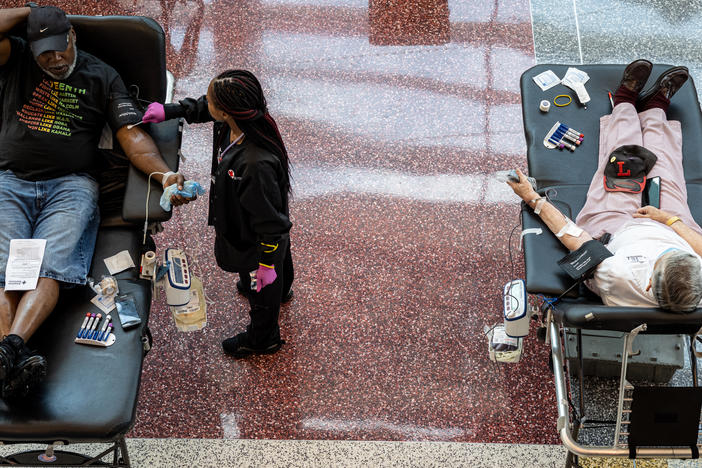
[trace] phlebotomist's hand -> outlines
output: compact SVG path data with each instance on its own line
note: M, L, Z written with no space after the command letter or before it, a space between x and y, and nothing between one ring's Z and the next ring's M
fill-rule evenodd
M673 217L673 215L665 211L659 209L652 206L646 206L638 209L633 215L633 217L638 218L648 218L653 220L664 224Z
M256 291L260 292L262 288L272 283L276 280L277 276L273 265L264 265L259 263L259 266L256 273Z
M532 185L524 174L518 169L516 169L516 173L518 174L519 178L519 182L513 182L509 180L506 182L521 199L527 202L535 198L539 198L538 193L534 189Z
M156 102L152 102L148 107L142 118L143 122L152 123L159 123L165 121L165 110L163 104Z

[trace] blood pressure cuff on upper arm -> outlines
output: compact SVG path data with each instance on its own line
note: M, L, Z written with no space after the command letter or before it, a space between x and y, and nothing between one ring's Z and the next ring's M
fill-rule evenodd
M141 121L143 114L136 102L130 95L122 95L112 94L110 98L108 113L108 122L113 131L117 131L122 127L128 125L135 124Z
M614 255L599 241L597 240L591 240L586 242L578 249L570 253L558 261L558 265L573 279L577 280L586 279L603 260Z

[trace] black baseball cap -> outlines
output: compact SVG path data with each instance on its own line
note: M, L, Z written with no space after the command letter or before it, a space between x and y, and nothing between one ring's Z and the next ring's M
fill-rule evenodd
M35 58L46 51L64 51L68 47L69 39L69 32L72 26L68 20L64 11L59 8L52 6L32 7L27 20L27 38Z
M604 187L606 191L618 191L623 192L638 193L642 192L645 186L646 176L656 163L657 159L656 155L649 150L639 145L624 145L616 149L610 154L608 162L604 170Z

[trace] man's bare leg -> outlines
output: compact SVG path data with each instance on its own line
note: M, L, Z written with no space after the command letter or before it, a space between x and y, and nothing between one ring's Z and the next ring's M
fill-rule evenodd
M50 315L57 303L59 296L59 282L53 279L40 277L36 289L24 293L16 308L16 313L8 334L14 334L19 336L26 342L46 319Z
M0 288L0 338L1 338L9 334L16 313L17 307L23 292L15 291L6 291L4 288Z

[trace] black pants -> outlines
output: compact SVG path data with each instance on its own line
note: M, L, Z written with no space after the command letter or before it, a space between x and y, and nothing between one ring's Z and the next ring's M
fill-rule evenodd
M275 281L261 289L258 293L254 290L247 295L250 303L250 323L247 328L247 334L251 345L255 347L261 347L280 340L280 331L278 321L281 299L287 296L291 288L294 278L294 270L289 241L285 245L286 252L283 264L276 264L275 269L277 276ZM240 280L247 291L250 287L250 280L249 271L239 272Z

